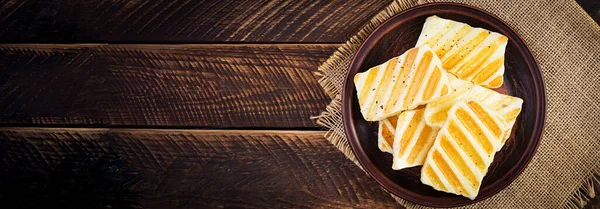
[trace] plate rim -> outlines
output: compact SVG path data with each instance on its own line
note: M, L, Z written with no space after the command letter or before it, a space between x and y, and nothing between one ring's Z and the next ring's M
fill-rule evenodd
M546 87L543 79L544 75L540 68L534 55L519 34L497 16L482 9L461 3L442 2L440 3L430 3L416 6L403 11L391 17L374 29L361 45L358 50L353 56L345 77L342 95L342 118L345 134L348 140L350 147L359 163L369 175L373 179L382 187L389 192L407 201L421 205L433 207L453 207L469 205L486 199L502 191L518 178L527 167L535 154L543 138L543 133L546 125L547 103ZM368 44L375 41L370 39L382 28L393 21L399 16L404 15L415 10L432 9L445 6L458 7L480 13L500 23L499 26L504 28L515 37L517 42L515 44L520 53L524 55L528 69L533 76L533 86L540 90L534 90L534 95L538 98L539 102L535 108L541 112L535 115L535 123L533 127L531 139L537 139L533 146L529 143L525 153L518 159L523 165L515 171L517 174L509 177L507 181L489 193L482 196L478 195L476 199L456 203L445 203L441 204L412 198L403 194L409 189L399 187L396 183L385 177L370 160L360 144L351 114L349 97L353 92L353 79L348 79L354 68L359 69L355 66L356 60L360 54L365 54L364 49ZM390 182L396 185L397 188L392 188Z

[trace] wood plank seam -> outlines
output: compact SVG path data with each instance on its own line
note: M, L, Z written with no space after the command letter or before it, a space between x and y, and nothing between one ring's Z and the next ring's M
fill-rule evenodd
M276 131L212 130L155 130L88 128L0 128L0 162L3 168L0 172L0 194L7 198L0 199L0 203L6 206L23 205L28 206L53 205L65 201L95 207L110 205L114 207L184 207L195 208L236 206L255 207L273 206L280 207L324 207L345 208L350 207L367 208L396 206L394 200L363 172L345 157L323 137L324 131ZM50 199L37 194L47 194Z
M94 42L119 43L200 43L225 42L344 42L370 20L370 18L389 4L391 0L380 1L338 0L331 1L325 0L274 1L267 0L247 1L207 1L174 0L134 1L121 0L105 1L99 0L75 1L4 0L0 0L0 42L41 42L45 43Z
M216 128L303 129L319 129L309 117L318 115L330 100L319 86L314 73L319 65L326 60L339 44L251 44L135 45L87 44L82 45L50 44L11 44L0 46L0 81L0 104L0 126L60 126L147 127Z

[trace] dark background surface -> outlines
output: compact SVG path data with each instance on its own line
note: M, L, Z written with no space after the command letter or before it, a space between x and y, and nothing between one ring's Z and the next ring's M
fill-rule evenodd
M268 1L217 1L159 0L153 1L103 0L0 0L0 208L36 208L57 206L63 208L108 208L335 207L379 208L398 206L391 197L323 137L325 132L308 117L318 115L331 100L320 88L314 74L321 63L391 1ZM577 0L596 22L600 22L600 2L596 0ZM586 208L600 208L599 197L595 197Z

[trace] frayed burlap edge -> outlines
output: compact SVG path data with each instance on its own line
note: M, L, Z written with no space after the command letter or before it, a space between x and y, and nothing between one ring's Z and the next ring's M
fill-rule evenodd
M426 0L397 0L390 4L381 12L376 15L354 36L344 44L338 48L334 54L324 63L320 66L315 74L319 78L318 82L329 96L332 98L332 101L320 115L312 118L315 119L317 124L328 129L325 136L333 145L344 153L346 157L362 169L350 147L346 138L342 123L336 123L336 121L342 121L341 110L341 90L343 89L344 79L338 79L334 80L330 78L345 78L349 64L354 55L365 40L377 27L393 16L407 9L420 4L426 3ZM595 187L600 185L600 166L597 166L582 184L577 191L574 192L569 200L563 207L575 209L583 208L591 199L595 197ZM402 199L390 193L391 196L401 205L411 208L429 208ZM588 21L592 23L594 27L600 30L598 24L589 17ZM578 8L582 11L584 9Z
M343 131L335 131L338 130L343 130L343 123L338 123L335 121L342 121L341 108L341 96L337 95L327 107L325 111L319 116L311 118L317 120L316 123L328 129L324 137L333 144L337 148L345 154L345 156L353 162L362 169L350 147L350 146Z
M566 204L564 208L577 209L584 208L587 203L593 198L595 197L595 187L600 185L600 166L595 168L593 172L584 182L575 193L571 194L571 198Z

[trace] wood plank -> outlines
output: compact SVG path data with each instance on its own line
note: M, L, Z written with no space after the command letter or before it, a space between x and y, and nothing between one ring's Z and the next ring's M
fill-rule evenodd
M396 207L394 200L363 172L327 141L323 137L324 131L261 131L167 130L113 129L23 128L3 128L0 132L0 204L9 208L36 208L56 206L67 203L74 206L84 205L90 208L123 207L146 208L209 208L238 207L261 208L269 207L280 208L284 207L371 208Z
M62 126L66 125L143 127L152 126L180 127L243 128L305 128L318 127L308 117L318 115L331 100L320 87L314 74L318 66L328 58L339 45L335 44L239 44L173 45L70 45L34 44L30 45L0 45L0 124L7 126Z
M322 131L177 130L38 128L0 128L0 204L8 208L37 208L70 205L74 207L82 205L88 208L190 208L243 207L257 208L272 207L344 207L367 208L395 207L394 201L369 178L324 139ZM598 208L599 196L595 196L585 208ZM595 193L600 192L600 188L596 184Z
M596 0L576 0L576 1L592 18L596 23L600 24L600 1Z
M235 42L344 42L353 35L377 13L387 6L392 0L376 1L346 0L307 0L285 1L260 0L250 1L228 0L213 1L209 0L162 0L144 1L114 0L110 1L98 0L77 1L73 0L0 0L0 42L61 43L86 42L121 42L142 43L155 42L168 43Z

